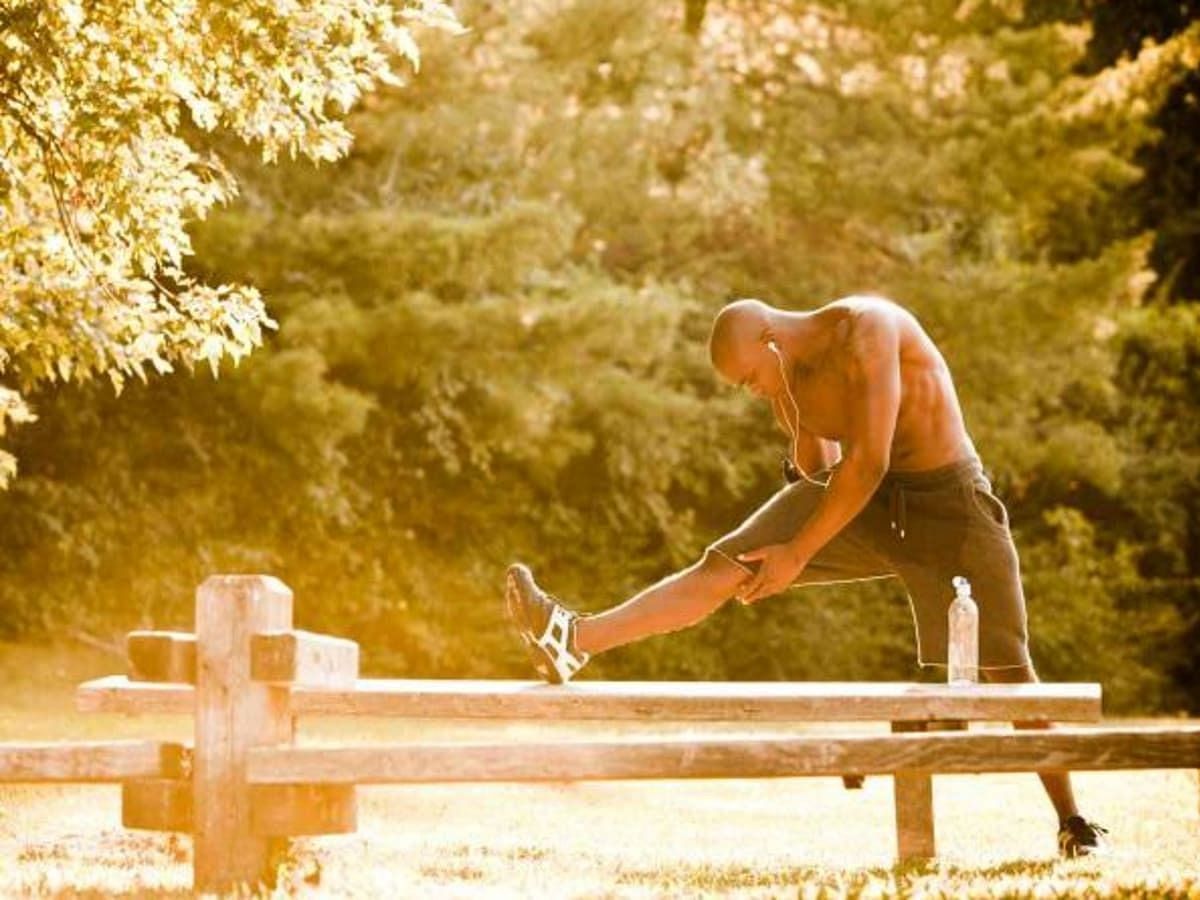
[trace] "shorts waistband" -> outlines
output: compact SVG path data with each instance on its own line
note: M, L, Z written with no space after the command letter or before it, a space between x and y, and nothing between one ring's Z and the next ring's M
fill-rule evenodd
M882 486L919 489L924 488L934 488L964 481L983 473L982 462L978 456L971 456L943 466L926 470L904 471L889 471L884 477Z

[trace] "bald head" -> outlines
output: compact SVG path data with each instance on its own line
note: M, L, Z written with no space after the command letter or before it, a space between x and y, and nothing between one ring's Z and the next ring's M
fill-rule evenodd
M728 304L721 309L714 320L709 342L710 358L714 366L719 372L726 373L732 360L742 355L756 344L762 343L770 332L776 311L764 302L753 299L741 299Z

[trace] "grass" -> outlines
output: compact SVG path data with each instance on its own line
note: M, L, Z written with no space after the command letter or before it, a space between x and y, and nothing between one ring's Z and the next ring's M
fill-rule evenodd
M1075 780L1084 811L1110 828L1113 853L1100 860L1063 861L1056 859L1053 816L1033 776L946 776L935 782L940 861L926 866L895 866L890 781L869 777L862 791L845 791L836 779L803 779L375 787L361 790L358 833L296 841L275 896L350 897L875 897L936 898L981 897L1200 898L1200 830L1196 772L1081 773ZM190 838L120 829L118 787L73 786L0 786L0 896L71 897L191 896ZM72 688L77 681L118 670L119 661L91 649L0 645L0 740L157 736L187 739L191 721L178 717L82 716L72 710ZM487 734L564 733L559 728L332 719L303 726L301 740L312 742L471 738ZM628 732L623 726L589 728L591 734Z

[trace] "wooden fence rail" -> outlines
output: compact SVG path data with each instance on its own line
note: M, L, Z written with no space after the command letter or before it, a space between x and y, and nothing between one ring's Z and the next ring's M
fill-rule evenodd
M1015 732L966 732L970 721L1096 722L1101 717L1101 691L1096 684L978 685L968 687L898 683L829 683L583 682L560 687L520 681L359 679L359 650L355 642L292 629L292 593L280 581L266 576L213 576L197 590L195 633L138 631L127 637L128 673L87 682L76 693L82 712L173 713L194 716L193 745L148 741L106 741L48 744L0 744L0 781L122 783L122 822L128 827L189 832L194 840L194 885L205 892L272 880L279 852L293 836L354 831L357 823L357 785L379 783L843 776L849 784L875 773L894 777L898 854L903 860L935 854L931 776L942 773L1200 767L1200 728L1071 728ZM295 721L299 715L384 716L431 718L728 722L743 725L878 721L891 724L892 734L797 735L793 732L744 736L634 737L619 740L517 741L304 747L295 744Z
M745 738L639 738L593 741L420 744L382 747L340 746L264 748L252 750L248 758L247 779L254 783L380 784L385 783L605 780L680 778L751 778L893 774L900 772L935 774L971 774L1001 772L1142 769L1200 767L1200 728L1180 729L1139 728L1115 730L1078 729L1019 733L967 733Z
M180 743L132 740L108 741L0 743L0 782L61 782L70 783L109 782L141 778L183 778L184 762L188 752Z

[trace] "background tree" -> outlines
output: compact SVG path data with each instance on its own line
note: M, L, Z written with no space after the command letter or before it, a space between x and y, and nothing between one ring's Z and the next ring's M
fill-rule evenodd
M173 363L240 358L261 342L262 328L273 327L257 290L236 281L212 286L194 280L182 266L192 246L185 227L235 195L236 184L217 153L201 148L195 133L223 129L256 146L265 162L285 154L329 162L345 154L351 140L342 120L354 102L377 82L395 83L394 58L416 65L419 55L409 27L416 22L452 28L456 24L450 9L436 0L415 0L399 9L379 0L292 5L175 0L155 5L153 13L134 0L83 3L76 0L4 0L0 5L0 242L0 373L18 386L0 389L0 436L8 421L28 421L32 414L20 393L46 380L82 380L105 374L118 390L130 375L171 372ZM0 487L15 473L15 457L0 449Z
M1151 595L1187 624L1181 644L1194 647L1200 638L1200 433L1193 425L1199 388L1195 374L1200 358L1200 223L1196 214L1200 200L1200 72L1194 64L1160 86L1161 101L1149 116L1150 136L1132 156L1142 175L1111 200L1119 230L1126 234L1142 232L1154 235L1148 262L1156 277L1145 304L1123 317L1115 339L1120 353L1115 387L1119 396L1107 424L1125 447L1126 462L1120 495L1093 499L1088 512L1140 550L1137 559L1139 576L1125 601L1130 606L1141 605ZM1199 28L1200 6L1193 2L1068 2L1037 5L1039 15L1090 23L1093 35L1077 68L1086 75L1127 70L1146 45L1179 43ZM1200 709L1200 673L1194 653L1173 656L1173 676L1190 693L1192 710Z
M1123 431L1132 447L1129 496L1122 522L1147 548L1140 561L1143 586L1179 612L1188 625L1184 645L1195 647L1200 640L1200 434L1195 415L1200 389L1200 184L1200 70L1194 66L1172 85L1151 120L1157 138L1140 147L1135 158L1145 174L1124 199L1132 228L1151 229L1155 237L1150 260L1158 276L1151 303L1128 318L1122 331L1119 387L1122 392ZM1162 42L1195 30L1200 19L1200 4L1191 1L1134 3L1123 0L1086 9L1095 27L1084 70L1099 70L1137 53L1146 41ZM1200 709L1200 661L1193 652L1179 658L1173 674L1192 694L1192 710Z
M1145 173L1127 199L1132 227L1153 230L1155 237L1151 260L1161 279L1155 291L1163 300L1197 300L1200 296L1200 158L1200 70L1193 66L1170 84L1164 100L1149 120L1159 136L1139 148L1135 158ZM1120 1L1088 4L1081 12L1091 20L1094 32L1082 67L1085 72L1096 72L1138 54L1146 41L1161 43L1188 31L1200 18L1200 5L1195 0L1144 2Z

